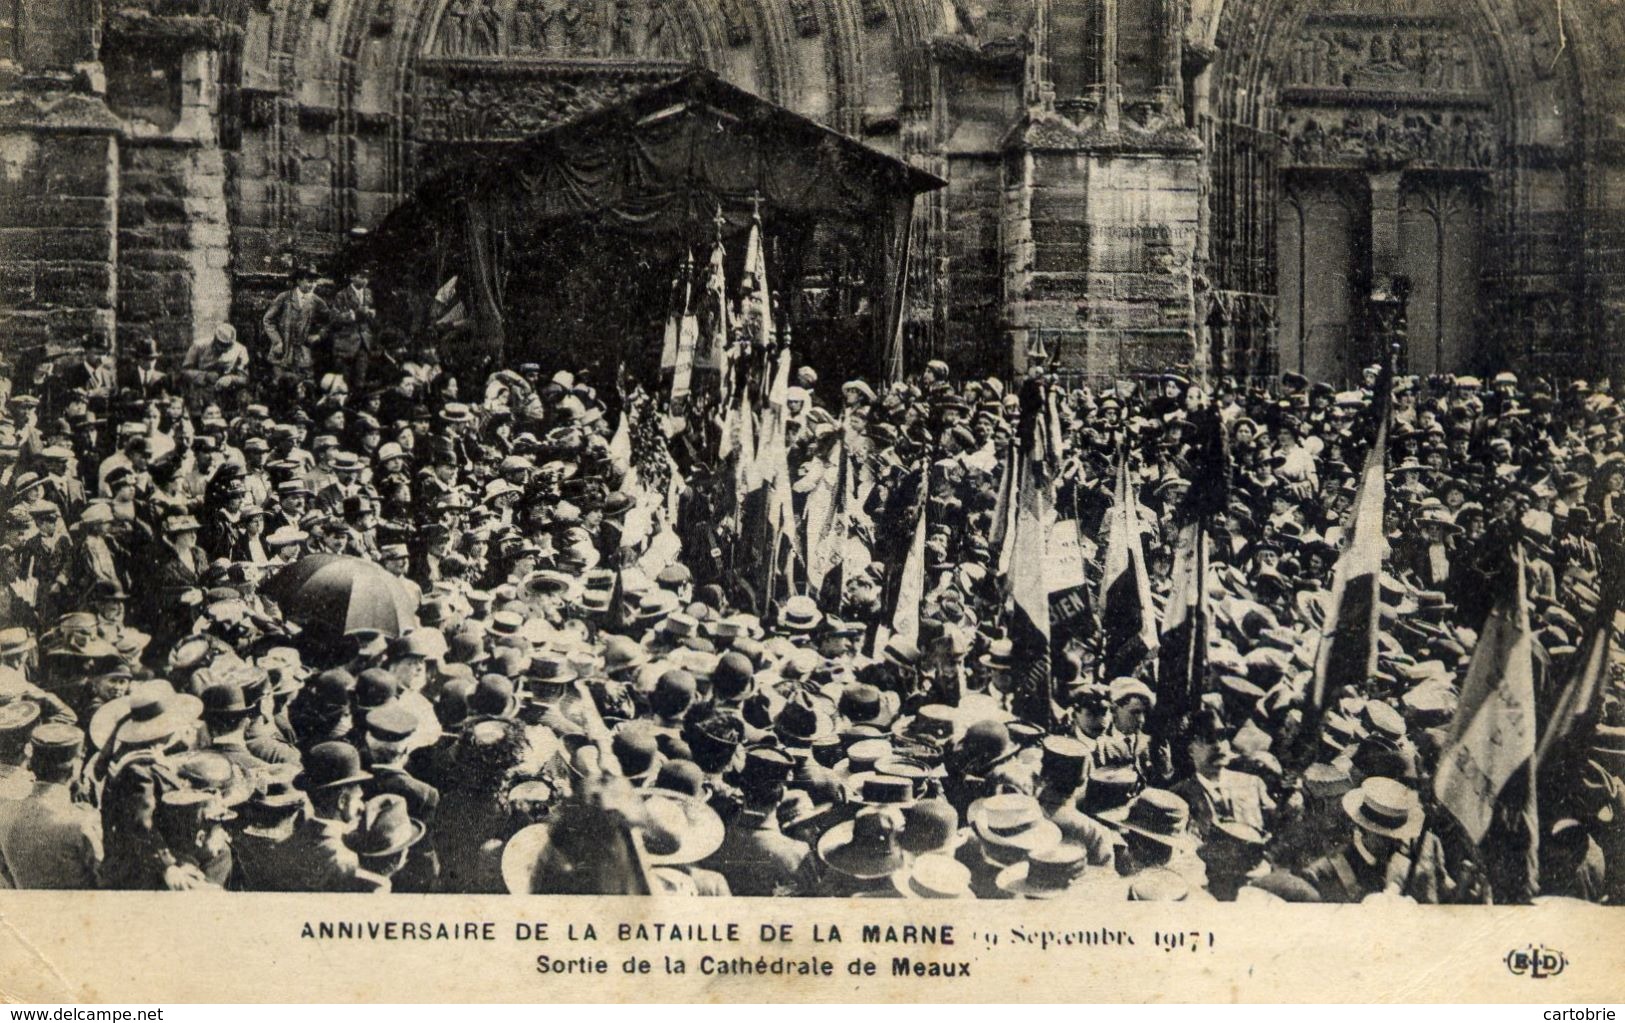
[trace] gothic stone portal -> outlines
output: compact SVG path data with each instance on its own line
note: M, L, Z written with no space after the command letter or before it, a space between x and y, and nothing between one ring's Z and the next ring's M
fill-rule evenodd
M1352 381L1375 353L1367 351L1360 317L1365 294L1397 272L1414 281L1406 366L1417 373L1464 372L1473 366L1483 188L1501 149L1482 59L1455 14L1425 9L1420 12L1325 11L1304 16L1288 46L1281 93L1284 173L1277 214L1279 366L1322 379Z

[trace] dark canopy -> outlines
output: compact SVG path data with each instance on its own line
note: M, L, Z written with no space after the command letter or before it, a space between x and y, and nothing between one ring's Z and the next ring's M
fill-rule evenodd
M530 137L455 154L373 233L372 260L382 266L435 253L434 268L424 267L419 276L445 275L452 263L461 264L463 296L475 316L479 349L492 357L508 354L505 289L513 253L584 232L646 250L646 256L707 245L718 232L734 237L758 210L768 230L833 221L860 226L866 235L872 308L879 312L868 331L878 352L897 332L914 196L944 186L945 181L723 81L710 71L695 70ZM558 302L602 300L569 292ZM795 285L780 275L774 286Z
M532 223L604 213L615 226L642 231L682 231L696 219L708 223L718 208L749 211L751 200L760 200L765 215L861 218L898 197L908 197L944 186L940 179L721 80L713 72L697 70L529 138L452 164L416 189L411 199L385 222L383 233L472 197L508 201Z

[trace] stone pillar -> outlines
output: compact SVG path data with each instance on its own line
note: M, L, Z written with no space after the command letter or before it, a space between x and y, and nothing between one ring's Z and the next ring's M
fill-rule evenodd
M230 314L230 248L226 192L226 170L217 132L220 26L148 15L126 17L114 23L109 33L109 104L124 117L129 132L122 154L119 244L122 288L119 297L119 331L126 340L138 334L153 337L167 357L178 358L192 342L208 336ZM145 81L165 77L173 86L162 94L142 87Z
M1370 193L1371 239L1370 283L1385 282L1402 270L1400 259L1400 192L1402 175L1401 171L1385 171L1370 174L1368 180Z
M56 354L76 348L90 335L113 338L117 285L116 205L119 193L118 147L122 126L104 103L102 75L97 49L100 8L86 0L28 0L18 4L8 60L0 62L0 340L22 375Z
M1111 133L1119 130L1121 118L1122 94L1118 73L1119 49L1118 0L1099 0L1100 16L1098 25L1100 82L1098 102L1103 127Z

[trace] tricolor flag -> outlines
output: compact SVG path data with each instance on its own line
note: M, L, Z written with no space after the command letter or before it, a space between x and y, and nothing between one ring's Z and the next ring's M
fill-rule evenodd
M695 350L692 364L694 372L706 374L706 383L699 386L704 390L709 388L723 367L724 353L730 330L730 312L728 303L724 245L719 237L714 246L707 271L705 286L701 294L695 329ZM682 368L679 356L679 373Z
M1616 591L1602 601L1579 648L1578 655L1572 659L1569 679L1541 729L1536 754L1536 766L1545 764L1552 755L1563 747L1570 736L1583 734L1593 725L1609 674L1618 603L1617 585L1611 583L1608 589Z
M925 550L927 531L926 505L922 502L906 560L901 573L898 594L891 621L891 635L906 637L911 643L917 643L919 638L920 610L925 592Z
M1106 515L1107 535L1099 600L1103 671L1106 678L1135 675L1145 660L1157 651L1159 642L1157 614L1153 603L1142 543L1142 516L1130 478L1126 452L1119 462L1113 505Z
M672 372L671 407L679 410L692 388L692 379L699 333L699 323L691 301L692 283L692 253L685 252L684 260L673 283L663 342L660 367L662 373Z
M1051 436L1048 389L1044 380L1034 377L1024 382L1020 392L1020 453L1010 467L1017 470L1009 567L1011 605L1008 629L1016 687L1012 708L1024 719L1047 728L1052 722L1050 589L1046 564L1053 518L1050 467L1057 438Z
M1458 708L1434 775L1434 793L1440 804L1451 812L1472 842L1482 843L1499 821L1496 864L1504 876L1490 878L1501 896L1528 897L1537 882L1538 825L1534 810L1534 766L1537 719L1534 689L1533 646L1522 548L1515 553L1513 578L1486 621L1462 682ZM1522 845L1526 864L1522 871L1506 870L1509 858L1505 854L1513 843ZM1497 809L1504 792L1519 773L1517 804Z
M1358 687L1371 677L1377 665L1382 565L1386 548L1384 517L1387 423L1380 424L1375 443L1367 456L1339 558L1334 567L1328 613L1322 627L1316 665L1307 698L1305 740L1317 739L1321 715L1346 687Z
M835 464L829 468L821 468L822 475L806 498L806 537L808 590L815 598L823 592L826 576L831 580L832 594L837 604L842 591L841 566L845 554L848 534L849 494L851 487L845 434L842 430L834 450Z
M1192 431L1190 486L1171 517L1177 530L1170 593L1161 634L1158 667L1158 697L1152 731L1170 738L1185 717L1197 709L1206 672L1210 630L1209 587L1210 543L1208 528L1228 505L1230 468L1225 431L1216 412L1210 407L1193 412L1189 424Z

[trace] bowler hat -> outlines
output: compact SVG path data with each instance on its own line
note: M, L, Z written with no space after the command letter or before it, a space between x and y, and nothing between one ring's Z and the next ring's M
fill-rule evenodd
M420 841L426 833L425 825L409 816L407 805L403 797L393 794L380 794L367 801L361 819L354 830L344 836L344 844L358 856L379 859L394 856Z
M316 745L305 756L302 770L295 780L295 786L307 792L322 791L349 785L358 785L372 778L372 774L362 768L358 750L348 742L329 741Z

